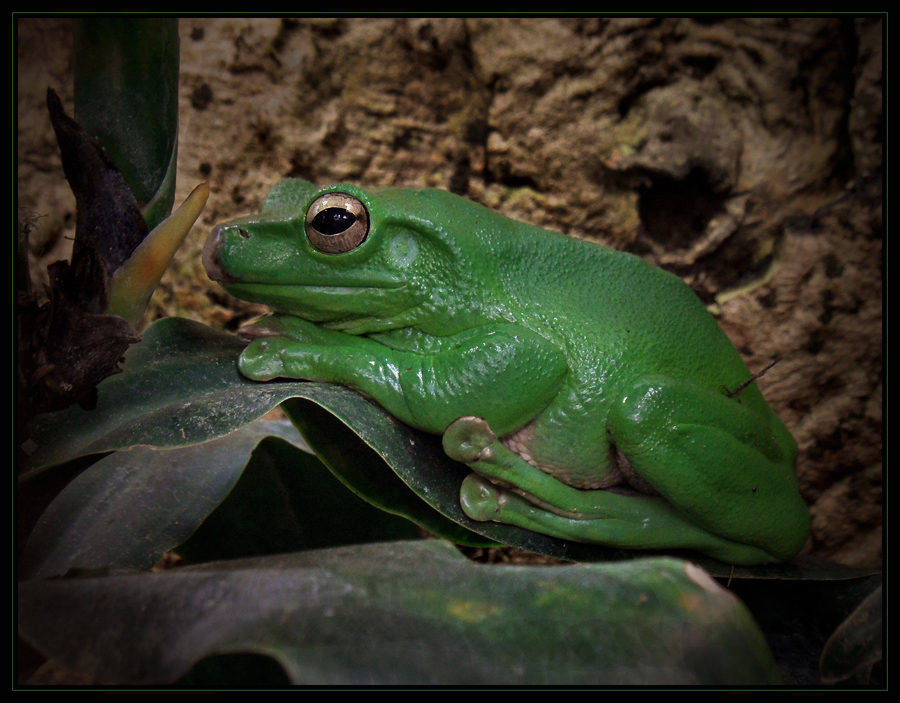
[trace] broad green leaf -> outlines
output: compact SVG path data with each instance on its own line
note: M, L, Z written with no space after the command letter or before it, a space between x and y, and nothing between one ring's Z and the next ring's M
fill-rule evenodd
M183 447L223 436L259 418L292 394L292 384L255 384L239 376L236 360L244 345L233 335L179 318L169 318L154 324L145 331L143 341L128 349L123 373L107 379L98 387L98 406L89 412L74 406L63 411L39 416L28 426L24 443L25 465L33 474L49 467L86 455L125 449L139 443L162 448Z
M563 567L491 567L470 563L444 542L422 541L365 545L187 567L162 573L29 581L19 585L20 632L32 646L68 667L106 682L139 685L170 683L183 675L198 661L213 654L256 653L275 658L295 685L772 685L781 680L761 634L744 606L697 567L671 558Z
M280 427L280 432L260 443L254 451L239 481L224 501L203 523L188 541L174 549L188 564L345 545L420 538L422 534L412 522L374 507L350 491L312 454L298 448L302 440L290 423L283 421L278 423L265 423Z
M255 422L224 437L188 447L165 450L142 446L110 454L92 465L67 486L46 510L32 533L20 564L20 575L31 578L61 575L72 569L97 569L117 566L149 570L165 552L180 546L193 534L184 550L198 560L247 556L377 540L416 537L415 527L364 503L338 483L323 465L299 447L308 449L293 427L285 422Z
M251 452L264 437L280 434L290 436L272 423L255 423L225 437L184 448L160 450L144 445L110 454L92 465L67 486L51 504L32 533L20 564L21 573L29 578L62 575L71 568L87 569L113 566L148 569L158 561L164 552L184 542L232 489L243 471Z

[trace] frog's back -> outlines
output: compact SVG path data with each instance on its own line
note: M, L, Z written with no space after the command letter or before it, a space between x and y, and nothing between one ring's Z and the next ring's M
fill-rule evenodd
M567 352L571 368L621 384L650 374L669 375L711 387L737 387L749 377L746 365L702 303L680 278L648 263L638 257L510 219L470 200L439 190L384 188L378 192L398 218L413 212L416 220L430 222L430 229L442 233L466 258L459 264L476 273L475 277L494 298L491 302L502 319L513 319L548 337Z
M505 283L517 301L527 301L522 312L533 319L533 325L553 332L558 342L565 345L571 364L590 374L600 372L622 384L652 375L671 376L716 389L737 387L749 378L749 371L730 341L693 291L678 277L654 266L636 256L572 238L540 231L542 236L531 235L532 244L522 249L515 267L506 267Z

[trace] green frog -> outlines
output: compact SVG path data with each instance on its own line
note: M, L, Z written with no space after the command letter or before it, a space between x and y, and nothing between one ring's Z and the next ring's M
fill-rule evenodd
M473 470L460 487L461 507L471 519L499 521L563 539L630 549L692 549L732 564L753 564L787 560L802 549L809 530L809 513L796 484L797 443L764 399L745 363L707 310L682 280L634 256L509 219L467 199L436 189L335 185L321 189L303 180L287 179L274 186L259 214L218 226L208 240L203 259L209 276L236 297L268 305L278 312L243 330L249 343L238 361L241 373L253 380L291 378L343 384L362 392L409 426L442 436L445 453Z

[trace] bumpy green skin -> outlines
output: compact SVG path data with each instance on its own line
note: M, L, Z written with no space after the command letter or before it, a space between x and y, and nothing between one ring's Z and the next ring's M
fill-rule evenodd
M270 305L280 312L250 329L255 339L240 357L240 371L256 381L284 377L341 383L362 391L408 425L443 436L446 453L474 469L460 490L463 509L473 519L500 521L569 540L634 549L691 548L730 563L751 564L789 559L803 547L809 528L808 509L799 495L795 473L796 443L752 383L736 392L752 375L715 321L682 280L635 257L507 219L477 204L439 190L334 186L320 190L302 180L285 180L274 187L260 214L221 226L210 237L205 255L208 273L237 297ZM321 253L310 242L305 231L306 209L328 191L352 194L364 204L371 220L366 240L347 253Z

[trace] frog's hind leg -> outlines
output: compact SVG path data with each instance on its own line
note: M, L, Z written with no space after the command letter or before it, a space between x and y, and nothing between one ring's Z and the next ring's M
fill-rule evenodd
M461 502L464 512L474 520L500 522L570 541L597 544L624 549L693 549L728 563L741 564L757 564L775 561L772 555L758 548L720 538L685 522L661 498L620 496L604 490L584 491L596 498L601 494L610 511L608 516L573 513L565 515L552 511L507 489L500 488L475 472L464 480L461 490ZM626 506L614 506L617 498L644 504L630 503ZM644 517L635 520L633 512L644 512Z
M737 563L758 563L775 560L771 555L759 549L721 538L685 520L665 498L643 495L624 495L605 490L579 490L563 483L528 463L504 447L483 419L468 417L458 420L450 426L444 436L444 449L450 457L467 464L476 472L464 480L460 496L462 508L470 518L480 521L490 520L509 524L571 541L593 543L628 549L653 549L680 548L695 549L720 559ZM515 488L500 487L491 481L497 481Z
M613 405L607 420L608 437L634 470L672 504L686 520L726 539L758 547L780 559L790 558L802 548L809 530L809 510L798 493L795 469L796 443L762 398L754 385L735 395L665 378L654 378L638 382Z

